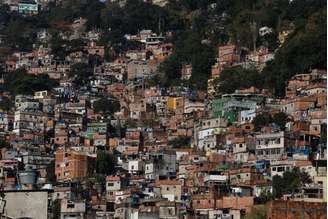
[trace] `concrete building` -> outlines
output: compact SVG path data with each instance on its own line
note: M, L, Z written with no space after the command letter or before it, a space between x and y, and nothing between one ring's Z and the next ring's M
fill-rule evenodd
M4 215L11 218L23 218L44 219L48 219L48 193L52 191L44 190L14 190L12 191L4 191L4 199L6 203L4 210Z
M61 219L83 219L85 218L86 206L85 201L74 201L66 199L62 199L61 201L60 216Z
M286 141L285 142L286 137L284 132L280 132L276 133L273 133L256 135L256 147L255 152L258 160L265 159L274 160L282 158L282 157L285 153Z

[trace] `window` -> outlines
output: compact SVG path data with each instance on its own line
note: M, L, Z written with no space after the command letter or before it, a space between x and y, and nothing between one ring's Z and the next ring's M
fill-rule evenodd
M272 154L276 154L276 149L271 149L270 153Z
M286 169L283 167L279 167L277 168L278 172L282 172Z
M74 208L75 207L74 204L70 203L68 203L67 206L67 208Z

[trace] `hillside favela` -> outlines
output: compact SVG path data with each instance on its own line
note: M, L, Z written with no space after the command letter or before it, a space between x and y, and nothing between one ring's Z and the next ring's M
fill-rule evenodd
M327 0L0 0L0 219L327 219Z

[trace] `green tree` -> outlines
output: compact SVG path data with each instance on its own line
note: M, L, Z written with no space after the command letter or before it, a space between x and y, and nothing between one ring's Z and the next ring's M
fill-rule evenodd
M256 44L257 38L257 24L255 20L256 14L256 13L250 10L245 9L240 12L232 22L232 37L237 45L249 48L249 49L253 49Z
M10 143L4 140L0 139L0 148L9 148L10 147Z
M69 77L73 78L73 83L76 85L82 86L88 84L89 82L89 78L93 75L92 70L88 64L84 63L76 63L71 66L71 69L69 73Z
M97 152L96 167L96 173L99 174L110 175L114 173L115 171L115 167L117 163L117 161L116 157L112 154L105 151L99 151Z
M291 194L295 192L299 192L300 189L307 183L311 183L312 181L310 177L307 173L302 171L298 168L294 168L290 171L288 171L284 172L283 177L276 175L274 176L272 181L273 193L274 197L279 198L283 196L285 194Z
M187 30L180 33L173 39L175 48L172 55L165 60L161 65L158 71L162 73L162 77L165 86L168 86L180 84L181 70L183 64L190 63L192 66L192 74L189 85L192 87L203 90L207 89L207 81L210 75L211 71L211 67L214 63L214 49L213 47L202 42L203 39L201 34L196 31L191 31Z
M50 184L55 184L56 180L55 169L55 161L53 161L55 160L51 161L49 165L48 164L46 169L47 175L47 182L52 183Z
M322 8L324 9L319 10L310 16L306 21L306 23L297 28L295 31L275 54L275 59L267 65L263 71L263 75L265 76L265 86L270 89L273 94L277 96L284 96L285 92L286 81L296 74L301 73L307 73L312 68L321 68L326 69L326 55L327 47L326 40L327 36L326 7Z
M85 8L83 11L83 15L86 17L87 21L86 25L88 30L95 28L100 28L101 26L101 11L105 6L105 4L103 2L99 1L88 0L86 4Z
M272 123L273 122L279 126L281 130L284 130L285 128L286 123L289 121L288 115L283 112L280 112L273 115Z
M248 88L252 86L259 88L261 88L263 83L262 82L262 76L254 69L243 69L242 67L238 66L236 67L232 67L226 68L221 72L220 76L217 81L218 85L217 88L218 88L218 92L222 94L231 93L235 92L235 90Z
M83 51L84 50L84 46L86 46L86 42L82 39L75 39L73 40L72 40L68 42L67 43L67 48L65 48L67 52L67 53L79 51Z
M4 78L5 83L4 84L4 90L11 92L13 95L22 94L32 94L37 91L47 90L51 90L54 87L58 85L59 84L55 81L49 78L48 74L44 74L36 76L27 74L25 69L18 69L14 71L7 73Z
M61 217L61 199L55 199L52 206L52 218L56 219L60 219Z
M159 71L161 73L158 79L160 80L158 82L167 87L174 84L178 84L176 83L180 80L181 74L181 67L182 65L180 61L177 57L178 56L174 54L170 56L165 60L165 61L160 64Z
M118 100L116 98L112 97L106 98L107 97L103 97L93 103L93 108L96 113L102 113L106 115L111 115L116 112L120 110L120 104Z
M169 145L172 145L173 148L177 148L190 147L191 139L192 138L185 136L181 136L183 137L179 137L169 141Z
M62 39L58 32L54 31L56 32L53 32L50 41L50 46L52 54L57 58L64 59L68 53L66 50L66 47L67 41Z
M11 99L10 99L6 97L2 97L1 101L0 102L0 109L5 110L3 111L8 111L14 107L14 105Z
M37 30L35 25L38 23L36 18L28 18L24 19L21 17L14 14L9 14L11 15L6 22L4 27L5 27L2 31L3 34L5 34L4 41L6 46L8 46L15 50L24 51L31 51L36 39L36 30ZM16 33L21 33L19 34Z
M166 15L164 9L155 5L147 3L143 1L139 0L128 0L124 7L121 8L118 4L108 4L105 8L101 10L101 14L102 28L106 29L110 28L111 30L115 30L122 33L122 38L124 34L134 34L141 30L146 29L150 29L156 31L158 30L159 23L161 19L165 19ZM162 31L165 30L163 26Z
M262 113L260 114L255 116L254 120L253 118L254 129L255 131L259 131L261 128L266 126L270 124L272 121L271 115L268 113Z

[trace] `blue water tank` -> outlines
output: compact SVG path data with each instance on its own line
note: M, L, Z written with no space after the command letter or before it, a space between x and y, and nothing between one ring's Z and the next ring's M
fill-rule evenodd
M37 175L36 171L22 171L18 173L21 185L22 184L35 184L37 179Z

